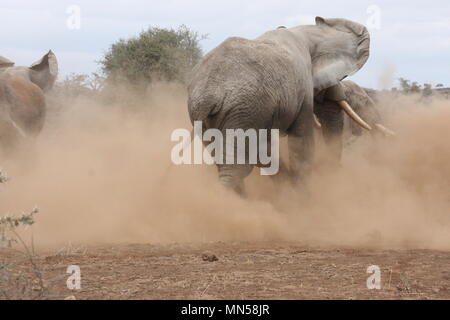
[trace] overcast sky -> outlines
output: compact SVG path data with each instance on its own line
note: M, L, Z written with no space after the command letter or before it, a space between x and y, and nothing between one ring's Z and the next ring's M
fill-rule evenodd
M134 36L150 26L177 27L182 24L202 34L208 34L208 39L201 42L206 53L230 36L253 38L266 31L281 25L290 26L313 23L315 16L345 18L359 22L368 26L371 34L371 55L365 66L351 79L366 87L381 88L397 85L396 78L402 77L420 82L441 83L450 87L450 0L411 0L383 1L350 0L344 1L306 0L228 0L224 1L204 0L146 0L91 1L39 0L0 0L0 55L15 61L17 65L29 65L51 48L58 57L62 77L72 72L88 73L100 70L97 62L112 43L119 39ZM77 8L80 9L80 24L78 29L76 15Z

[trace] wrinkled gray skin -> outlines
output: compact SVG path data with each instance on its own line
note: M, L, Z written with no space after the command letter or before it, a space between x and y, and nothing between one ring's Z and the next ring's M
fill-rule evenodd
M339 164L341 159L343 146L344 124L344 119L348 119L348 124L353 135L361 135L364 129L347 117L341 107L330 97L325 97L321 100L315 99L314 111L321 125L321 129L324 140L328 147L330 164L335 166ZM373 100L365 90L352 81L342 81L341 83L345 95L345 99L352 107L357 114L372 127L377 123L382 123L381 117Z
M23 66L14 66L14 62L0 56L0 144L3 151L9 151L25 139L37 136L41 131L45 121L46 107L44 93L52 87L56 79L58 71L58 67L56 57L50 50L46 55L29 67Z
M235 37L229 38L205 56L194 69L188 87L188 109L191 121L203 121L204 129L215 128L221 130L224 136L226 129L280 129L280 135L288 135L289 159L289 175L294 183L305 182L310 172L314 149L313 128L313 93L336 84L345 77L358 71L368 59L370 42L368 31L363 25L344 19L326 19L316 16L316 25L308 25L289 28L281 28L267 32L253 41ZM222 184L238 192L243 193L243 179L252 172L253 164L229 165L218 165L219 177ZM284 166L279 169L284 170Z

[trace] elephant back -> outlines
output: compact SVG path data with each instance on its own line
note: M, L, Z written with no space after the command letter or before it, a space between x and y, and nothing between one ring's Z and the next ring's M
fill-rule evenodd
M272 117L272 112L278 108L285 109L292 105L298 106L299 90L303 75L287 51L270 41L258 41L234 37L228 39L205 56L192 71L188 87L188 102L191 121L202 120L209 116L222 112L227 113L236 108L250 106L254 112L262 111L261 108L266 108L272 111L266 112L268 117Z

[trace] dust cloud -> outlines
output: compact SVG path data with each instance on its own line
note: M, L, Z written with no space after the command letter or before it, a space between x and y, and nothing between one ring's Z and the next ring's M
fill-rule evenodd
M0 213L30 210L36 204L40 209L32 232L36 246L58 246L69 242L82 244L135 242L158 243L228 241L298 241L307 245L391 248L417 248L450 249L450 125L450 101L437 98L425 101L414 96L380 97L380 104L389 126L398 132L393 140L366 136L350 141L345 149L341 168L332 171L315 168L308 194L295 191L288 185L275 185L269 177L259 176L256 169L246 181L249 199L243 199L219 186L215 166L176 166L171 164L170 151L174 143L169 140L174 128L191 128L187 113L186 94L183 88L172 84L158 84L149 89L147 98L132 107L104 102L100 99L80 98L64 101L60 110L50 110L46 127L33 146L4 161L1 166L12 178L0 191ZM324 146L318 136L317 159L325 157Z

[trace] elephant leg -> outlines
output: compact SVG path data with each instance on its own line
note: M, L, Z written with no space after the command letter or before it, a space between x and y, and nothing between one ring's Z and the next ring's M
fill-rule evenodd
M293 183L297 186L299 184L305 188L311 175L315 144L314 139L314 133L313 104L312 97L307 97L301 107L299 115L288 131L288 144L290 168L290 175Z
M343 146L343 138L344 116L342 109L338 105L338 104L332 101L325 100L323 103L316 104L315 108L315 112L322 126L322 134L327 147L327 151L329 160L329 164L333 167L339 166L341 161Z
M243 181L251 172L253 168L253 165L245 164L216 164L218 169L219 180L221 184L225 187L234 191L241 196L245 197L246 196L245 192L244 181ZM210 143L206 141L202 141L205 148ZM209 154L213 159L215 156L215 151ZM224 141L223 150L226 150L226 141ZM203 126L203 131L207 130L207 128ZM225 130L221 133L224 134ZM224 156L226 160L226 155L224 155Z
M219 180L221 184L228 188L233 190L241 196L245 197L246 195L245 191L244 180L251 172L254 166L250 164L242 164L238 165L234 164L224 164L222 165L218 165L219 176Z
M2 152L9 154L15 151L20 144L20 143L24 138L20 131L11 122L2 120L0 123L0 147L2 150Z

